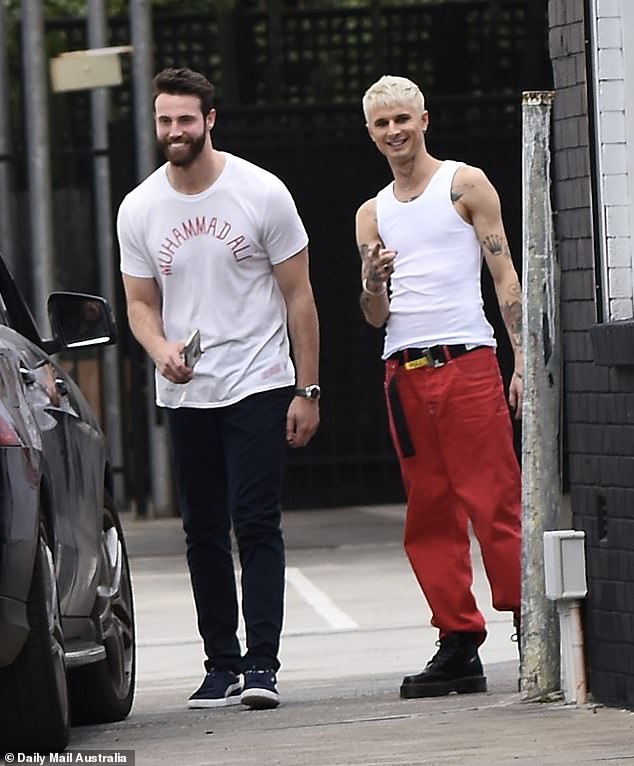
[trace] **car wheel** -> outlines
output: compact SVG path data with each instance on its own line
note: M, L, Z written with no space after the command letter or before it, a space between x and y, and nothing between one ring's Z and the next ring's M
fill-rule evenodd
M110 499L106 498L103 514L99 582L93 615L98 641L105 647L106 657L102 661L71 669L68 675L70 692L72 720L74 724L102 723L121 720L128 715L133 701L136 671L136 651L134 605L129 563L121 525Z
M64 656L64 643L58 598L54 562L43 518L40 524L37 550L27 609L30 630L25 645L14 663L0 672L0 756L5 753L57 752L65 749L69 741L70 727L69 703Z

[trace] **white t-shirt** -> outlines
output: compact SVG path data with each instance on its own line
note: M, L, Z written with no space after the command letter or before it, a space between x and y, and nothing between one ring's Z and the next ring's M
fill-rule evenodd
M165 163L127 195L119 208L117 224L121 256L121 271L129 276L155 279L162 293L162 315L166 338L172 341L185 340L194 328L200 329L203 354L188 385L173 384L156 371L157 405L168 407L203 407L226 406L254 393L294 384L295 374L290 357L285 302L271 268L301 251L309 241L288 188L273 174L231 154L224 153L225 165L220 176L207 191L194 195L179 194L168 182Z

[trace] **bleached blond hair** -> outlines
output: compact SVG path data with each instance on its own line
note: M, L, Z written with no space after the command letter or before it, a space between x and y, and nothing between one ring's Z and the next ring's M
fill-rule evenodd
M384 75L367 89L362 100L364 115L367 121L371 109L376 106L385 107L390 107L405 103L413 105L422 114L425 110L425 101L423 93L414 82L405 77L390 75Z

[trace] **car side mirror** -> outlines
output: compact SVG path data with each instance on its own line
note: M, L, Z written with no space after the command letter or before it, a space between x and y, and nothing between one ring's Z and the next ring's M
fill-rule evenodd
M98 345L116 344L116 324L110 307L107 301L102 297L88 294L67 292L54 292L49 296L47 306L49 320L54 337L63 348L74 348Z

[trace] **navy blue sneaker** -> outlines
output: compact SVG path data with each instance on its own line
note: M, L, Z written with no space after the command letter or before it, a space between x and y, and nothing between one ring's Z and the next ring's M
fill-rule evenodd
M240 699L241 684L236 674L230 671L222 670L211 670L206 676L198 690L193 693L188 701L188 708L206 708L224 706L239 703Z
M252 668L244 672L244 684L240 699L242 704L254 709L268 709L278 707L280 700L280 696L277 689L275 671L271 669L260 669Z

